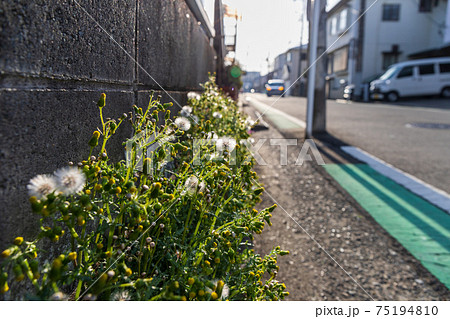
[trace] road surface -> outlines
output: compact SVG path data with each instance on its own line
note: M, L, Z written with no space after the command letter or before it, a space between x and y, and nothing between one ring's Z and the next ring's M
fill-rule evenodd
M361 103L327 100L327 131L335 137L350 145L355 146L416 177L450 194L450 101L439 99L424 99L403 101L396 104L370 103ZM306 99L298 97L268 97L262 94L255 93L244 96L261 102L301 120L306 121Z

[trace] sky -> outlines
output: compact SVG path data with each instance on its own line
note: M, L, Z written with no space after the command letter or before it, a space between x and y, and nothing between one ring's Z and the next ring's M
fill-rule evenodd
M238 22L236 58L245 71L259 71L266 74L268 69L267 57L272 64L276 56L284 52L288 49L299 45L302 26L301 20L302 12L305 12L304 17L304 23L302 42L305 44L308 40L308 28L306 18L306 0L223 0L223 3L238 10L238 14L242 15L242 21ZM213 8L214 0L203 0L204 5L207 12L212 12ZM328 0L330 6L339 0ZM232 33L229 29L225 33Z

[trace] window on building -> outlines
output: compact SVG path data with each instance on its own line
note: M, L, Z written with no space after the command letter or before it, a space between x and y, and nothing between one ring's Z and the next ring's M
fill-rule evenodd
M332 65L332 69L330 73L333 73L347 70L348 54L348 47L344 47L333 52L332 57L331 55L332 60L331 65Z
M398 78L402 78L409 77L413 76L413 66L407 66L409 67L404 67L399 73L397 77Z
M333 35L337 33L337 17L333 17L331 20L330 27L330 34Z
M385 70L389 68L392 65L398 62L399 54L394 52L384 52L383 55L383 69Z
M327 74L332 74L333 72L333 54L329 54L331 55L328 55L327 64Z
M330 27L330 34L333 35L344 32L348 26L349 14L349 9L345 9L331 18Z
M419 65L419 74L422 75L427 75L434 74L435 72L434 68L434 64L427 64L425 65Z
M339 17L339 32L343 32L347 28L348 18L348 10L346 9L344 10L342 10Z
M419 12L431 12L432 10L432 4L433 0L420 0L419 3Z
M400 13L400 4L383 4L383 9L382 20L385 21L399 21Z
M292 53L290 52L287 53L287 59L286 57L287 61L287 62L291 62L292 58Z
M450 63L442 63L440 64L439 65L440 73L450 73Z
M397 44L392 44L391 49L390 51L386 51L382 53L383 55L383 59L382 61L384 70L388 69L390 66L398 62L399 61L399 57L401 53L399 50L399 45Z

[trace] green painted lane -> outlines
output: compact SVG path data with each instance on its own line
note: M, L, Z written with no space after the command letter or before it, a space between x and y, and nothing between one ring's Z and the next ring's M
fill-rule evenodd
M450 289L450 215L386 177L378 173L366 164L329 164L324 166L327 172L389 233L397 240L437 278Z
M301 129L305 128L304 123L300 120L296 119L285 113L270 106L258 101L254 98L250 100L250 104L273 123L273 125L282 130Z

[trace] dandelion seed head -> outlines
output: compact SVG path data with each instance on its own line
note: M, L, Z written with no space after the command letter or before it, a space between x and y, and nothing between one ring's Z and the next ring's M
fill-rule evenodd
M187 98L190 99L195 99L200 100L200 95L196 92L190 92L187 94Z
M227 299L229 295L229 288L227 284L224 284L222 291L222 299Z
M222 114L218 112L215 112L211 115L215 118L220 119L224 116Z
M75 194L81 192L84 186L86 179L85 175L78 169L73 167L68 167L57 170L54 174L56 178L57 184L58 189L65 195L70 195Z
M207 139L212 140L216 140L218 139L218 135L214 132L209 132L206 137Z
M188 194L186 195L193 195L197 190L199 182L198 178L195 176L190 176L186 181L184 185L184 190L183 188L182 195Z
M245 123L247 130L251 130L255 124L256 122L251 119L251 117L248 117L245 121Z
M178 117L175 121L175 123L180 130L184 131L188 131L190 129L191 125L190 121L187 118L183 117Z
M198 192L202 192L203 193L206 187L206 185L203 181L199 183L199 187Z
M114 301L127 301L131 300L131 297L129 292L125 290L121 290L123 291L116 292L113 294L111 299Z
M192 107L188 106L189 105L184 105L186 106L183 106L181 111L180 114L181 116L185 117L189 117L191 114L193 110Z
M49 175L38 175L31 179L28 185L27 184L28 191L30 196L34 196L39 199L44 198L49 194L53 192L57 189L57 183L54 177Z
M195 115L191 115L190 118L191 118L193 122L197 124L199 121L199 120L198 116Z
M222 151L226 150L230 152L232 152L236 146L236 140L232 138L224 137L223 137L219 139L218 138L216 146L218 150Z

